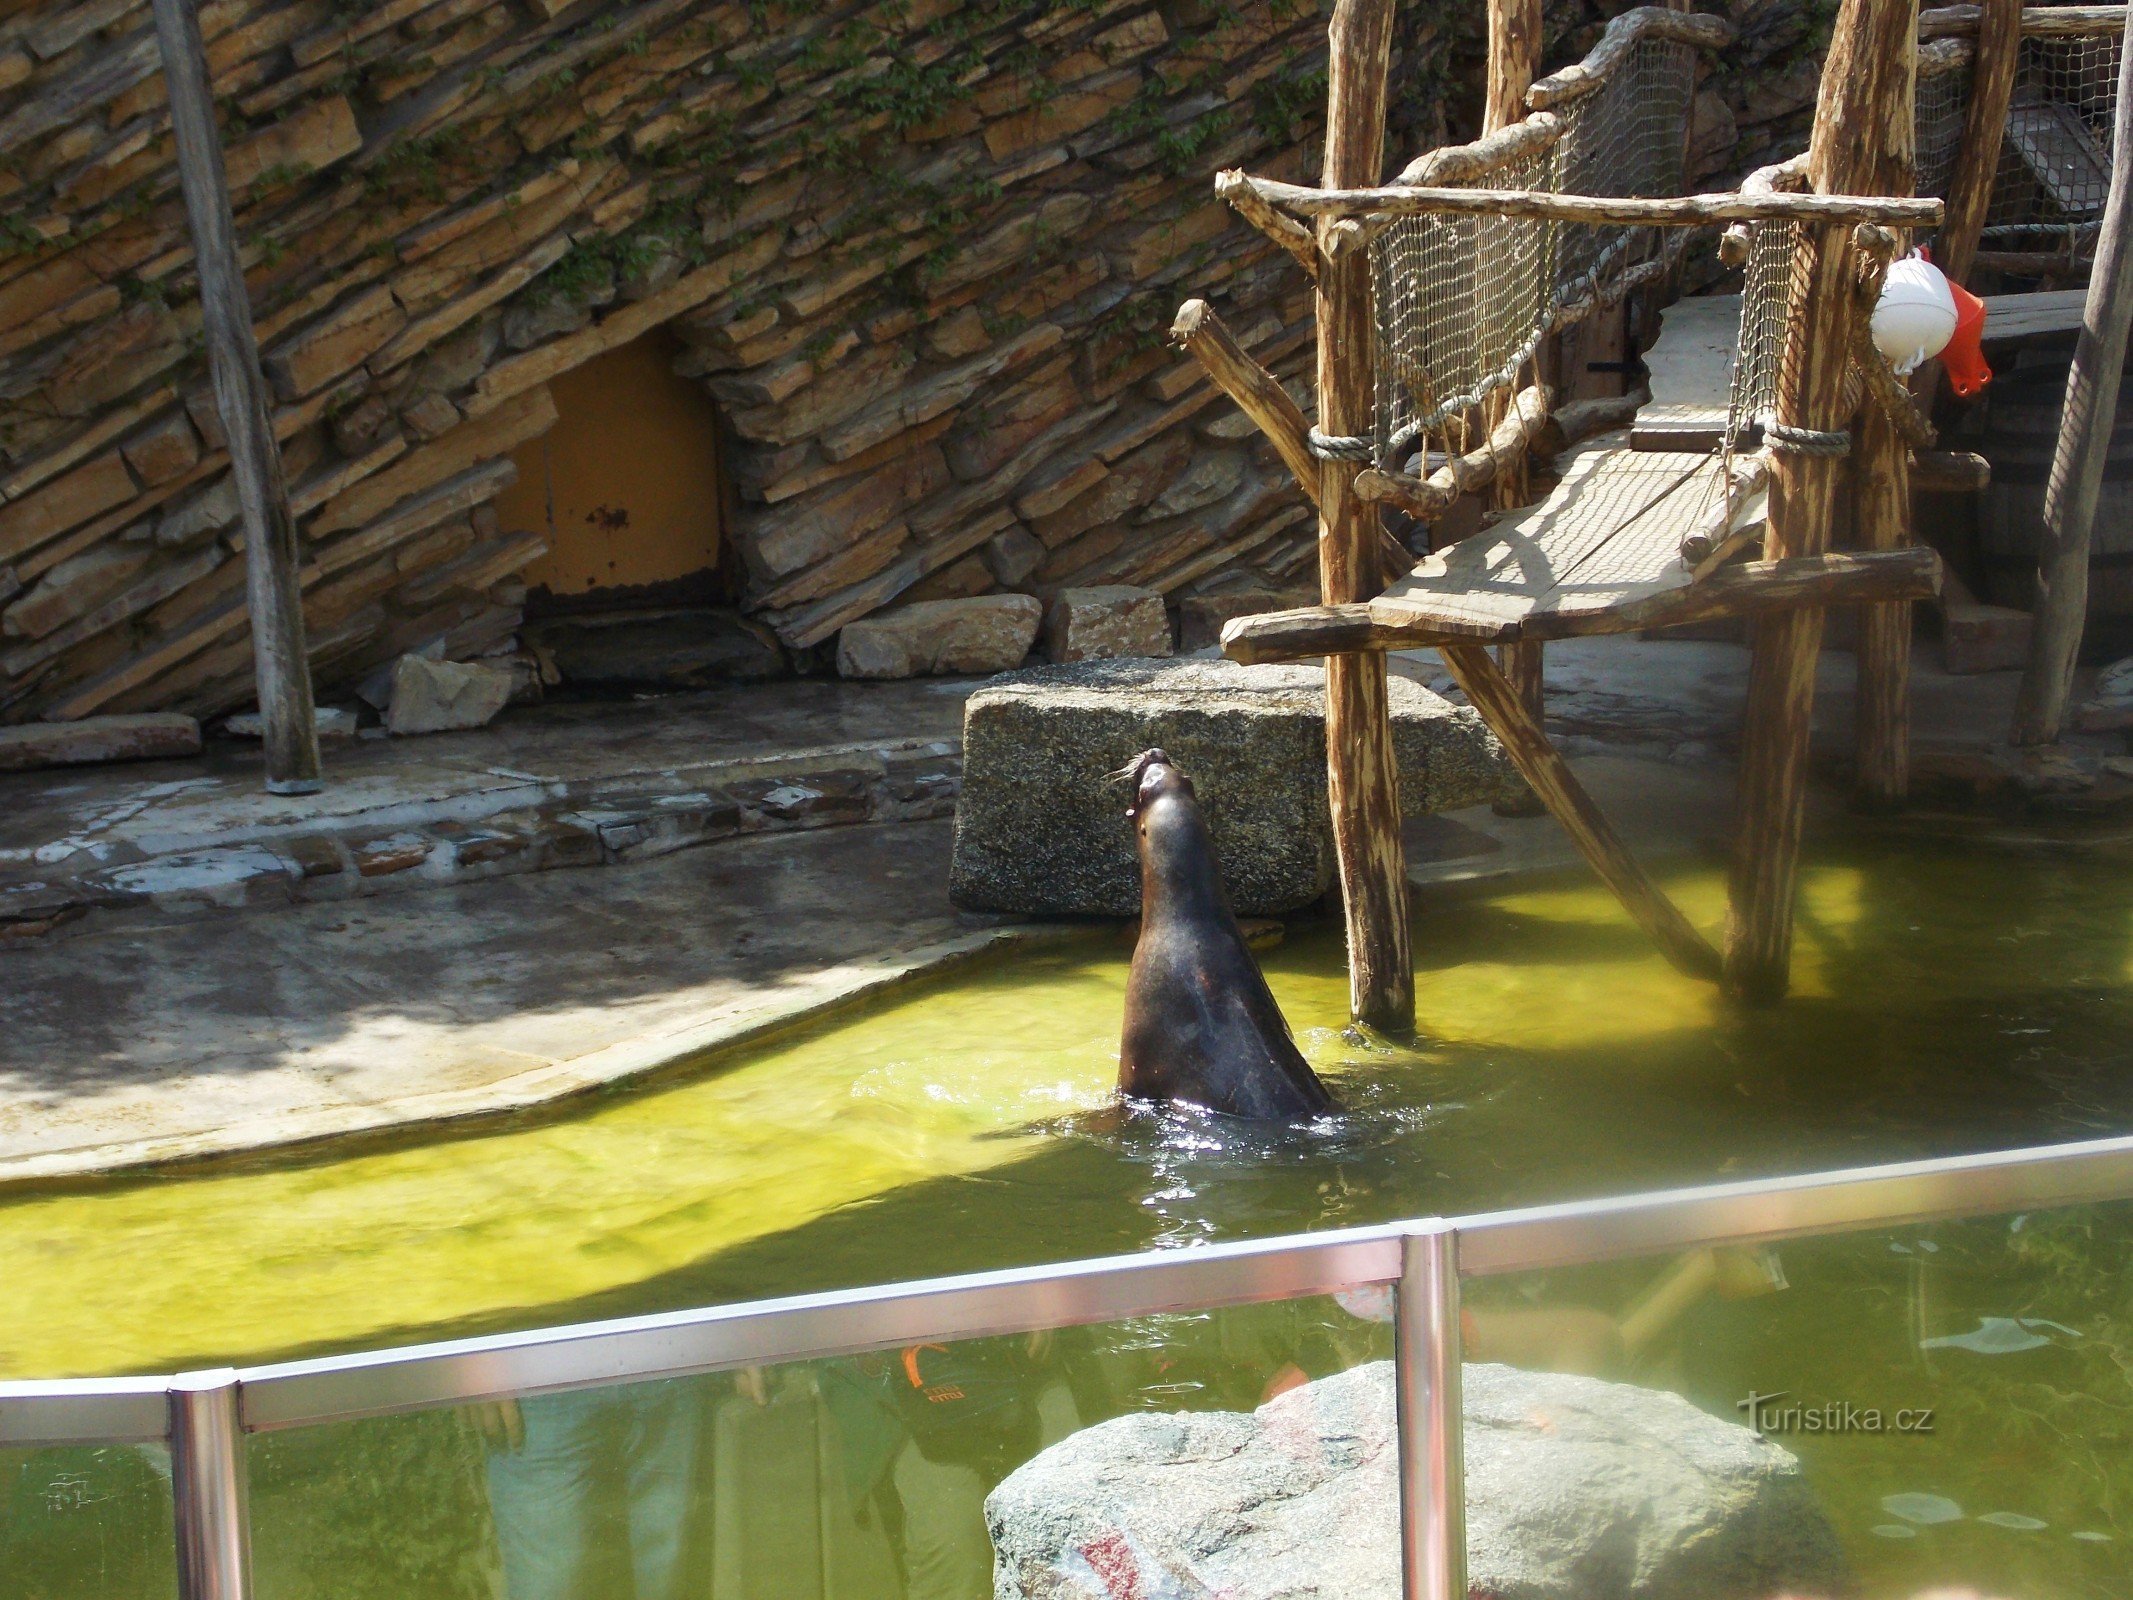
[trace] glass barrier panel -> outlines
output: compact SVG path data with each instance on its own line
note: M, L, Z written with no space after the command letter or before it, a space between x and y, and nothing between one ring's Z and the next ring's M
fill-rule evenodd
M991 1600L996 1542L1035 1593L1075 1596L1223 1594L1242 1563L1379 1565L1396 1590L1397 1550L1389 1292L1365 1291L1018 1337L973 1340L257 1435L250 1444L257 1600L492 1600Z
M1471 1579L1478 1589L1502 1579L1505 1562L1616 1563L1633 1546L1638 1564L1743 1599L2122 1600L2133 1554L2133 1206L2116 1204L1786 1242L1775 1247L1701 1249L1586 1268L1466 1280L1464 1306ZM1537 1550L1529 1515L1558 1489L1575 1509Z
M168 1448L144 1444L0 1449L0 1595L16 1600L154 1600L177 1595Z

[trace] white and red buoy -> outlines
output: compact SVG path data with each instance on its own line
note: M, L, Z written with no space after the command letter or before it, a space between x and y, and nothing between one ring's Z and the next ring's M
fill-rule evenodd
M1890 264L1869 325L1874 342L1898 375L1907 375L1926 361L1941 357L1953 391L1965 399L1975 396L1990 382L1991 373L1980 348L1986 309L1982 300L1950 281L1922 250Z

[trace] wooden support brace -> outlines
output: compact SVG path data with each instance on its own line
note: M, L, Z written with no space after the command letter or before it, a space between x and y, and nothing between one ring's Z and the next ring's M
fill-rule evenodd
M1213 382L1261 429L1314 506L1318 502L1320 464L1307 447L1308 419L1277 378L1249 356L1206 301L1192 298L1180 307L1170 332L1170 340L1198 360Z
M1521 695L1482 648L1454 644L1441 649L1448 668L1478 712L1503 743L1515 766L1569 835L1582 855L1677 969L1692 977L1715 979L1721 970L1718 954L1644 872L1534 718Z
M266 785L271 793L307 793L319 788L321 770L299 580L299 547L254 333L248 294L234 241L234 226L195 0L153 0L153 17L164 68L182 191L194 249L212 382L240 508L258 700L263 724Z
M1215 182L1215 193L1248 222L1291 256L1314 282L1318 279L1321 260L1316 242L1310 230L1276 209L1262 198L1242 170L1228 169L1218 173Z

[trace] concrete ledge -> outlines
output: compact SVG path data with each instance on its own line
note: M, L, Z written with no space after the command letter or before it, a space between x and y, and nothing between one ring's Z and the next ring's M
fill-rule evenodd
M442 1123L458 1124L453 1133L474 1131L465 1125L551 1107L568 1114L569 1102L594 1090L643 1085L663 1073L710 1069L720 1056L838 1016L907 985L1027 944L1074 937L1086 931L1067 925L994 927L832 966L690 1017L577 1055L535 1063L474 1085L404 1093L387 1101L334 1103L273 1111L206 1130L50 1148L29 1155L0 1156L0 1190L96 1175L266 1151L390 1132L438 1133Z

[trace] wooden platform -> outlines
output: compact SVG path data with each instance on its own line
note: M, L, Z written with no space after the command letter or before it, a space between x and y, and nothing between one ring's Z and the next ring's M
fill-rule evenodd
M1679 554L1682 538L1696 527L1721 494L1721 463L1708 453L1640 451L1598 442L1569 455L1562 479L1544 500L1424 560L1412 576L1392 586L1372 607L1378 618L1408 615L1481 642L1611 631L1606 615L1638 600L1689 584L1693 576Z

